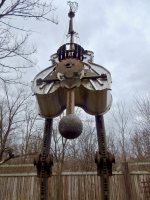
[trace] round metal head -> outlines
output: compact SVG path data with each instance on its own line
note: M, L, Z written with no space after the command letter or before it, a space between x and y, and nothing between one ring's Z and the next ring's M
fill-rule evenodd
M67 139L74 139L78 137L81 133L83 128L82 122L79 117L76 116L72 114L70 114L65 116L60 120L59 125L59 131L61 135Z

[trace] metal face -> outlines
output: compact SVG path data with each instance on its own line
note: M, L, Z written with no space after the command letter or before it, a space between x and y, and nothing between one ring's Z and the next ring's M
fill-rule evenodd
M66 59L61 61L56 68L56 73L58 73L58 72L62 74L65 74L66 72L70 72L70 71L74 73L81 72L84 68L83 62L80 62L82 61L75 59L73 59L69 58L71 59Z

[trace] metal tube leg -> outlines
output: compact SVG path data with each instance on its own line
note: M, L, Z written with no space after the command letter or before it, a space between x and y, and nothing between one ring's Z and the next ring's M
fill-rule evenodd
M49 163L51 162L49 157L51 141L52 129L53 119L46 119L45 122L44 134L43 139L43 144L41 158L41 164L40 177L40 181L41 185L40 192L41 197L39 198L42 200L48 200L48 181L49 173L51 173L49 167L50 169ZM47 160L48 158L48 162Z
M109 200L109 172L107 159L108 157L106 142L106 137L104 124L104 120L102 115L98 116L95 116L96 124L97 134L98 140L99 152L96 153L95 161L96 161L98 169L98 175L102 176L101 177L101 199L104 200Z

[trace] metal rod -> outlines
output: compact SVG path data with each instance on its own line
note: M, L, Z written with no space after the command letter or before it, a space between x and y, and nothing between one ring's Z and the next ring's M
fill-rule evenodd
M106 140L106 136L104 124L104 120L102 115L98 115L100 116L95 116L96 124L97 134L98 140L99 152L102 157L102 164L100 173L101 179L101 200L109 200L109 173L107 163L107 151Z
M74 114L74 89L67 89L67 96L66 111L66 115L70 114Z
M40 192L41 197L39 198L42 200L48 200L48 174L46 170L46 156L49 154L50 150L51 141L52 129L53 119L45 119L45 125L44 130L43 143L41 159L42 159L41 162L41 166L40 181L41 185Z
M70 28L69 26L70 32L70 44L71 42L70 50L73 50L72 45L73 42L74 44L74 36L73 23L73 18L71 18L70 21Z

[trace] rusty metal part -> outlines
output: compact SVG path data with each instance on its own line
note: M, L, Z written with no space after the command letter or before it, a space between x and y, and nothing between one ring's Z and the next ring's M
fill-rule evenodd
M102 155L98 150L95 155L95 162L97 165L97 169L99 177L101 174L101 170L103 166L103 162L105 159L105 157L104 159ZM106 156L106 160L109 173L109 176L112 176L112 166L113 162L115 165L115 159L114 154L110 153L112 152L107 152Z
M68 58L72 58L79 59L81 62L84 58L83 53L84 55L84 49L79 45L75 43L71 42L69 43L67 43L63 45L57 50L58 60L60 61ZM69 50L67 50L68 46L72 48L69 48ZM76 32L71 32L74 33Z
M97 164L97 171L99 176L101 176L101 199L104 200L110 200L109 193L109 176L112 175L112 163L114 163L115 162L114 155L109 152L107 152L106 137L105 129L104 124L104 120L102 115L98 115L100 116L95 116L98 141L98 144L99 150L100 151L96 152L95 161Z
M115 158L114 154L113 154L110 152L108 152L107 155L107 163L110 177L111 175L112 177L112 164L115 164Z
M51 174L51 168L53 161L51 160L52 156L53 155L49 154L50 150L51 138L52 133L52 129L53 119L45 119L45 125L43 139L43 143L41 156L38 156L39 161L38 159L37 165L39 165L40 162L40 187L41 185L40 192L40 200L48 200L48 193L47 189L48 185L48 178Z
M107 75L106 74L102 74L100 75L86 76L82 77L82 79L94 79L92 80L100 78L104 80L107 80Z
M39 86L43 84L44 83L50 83L58 81L61 81L57 78L53 79L47 79L47 80L39 78L39 79L36 80L37 87L38 86Z
M37 177L40 177L41 165L41 155L39 152L34 159L34 166L36 166L37 172Z
M46 163L48 167L54 166L53 165L54 163L53 158L53 154L48 154L48 156L46 158Z
M50 83L58 81L61 81L57 78L51 79L52 78L48 79L49 78L45 79L42 79L40 78L36 80L37 86L38 86L45 82L46 83ZM95 80L100 78L104 80L107 80L107 75L103 74L99 75L91 76L84 76L80 79L82 80L83 79L90 79Z
M50 177L52 173L53 159L53 155L52 154L48 154L46 157L45 163L46 161L45 170L47 171L48 177ZM41 154L40 153L38 154L37 155L34 159L34 166L36 166L37 170L37 177L40 177L41 170L42 162Z
M65 116L60 120L59 125L59 131L61 135L67 139L73 139L77 138L81 133L83 128L82 120L81 122L80 118L75 115L71 114L69 114Z

